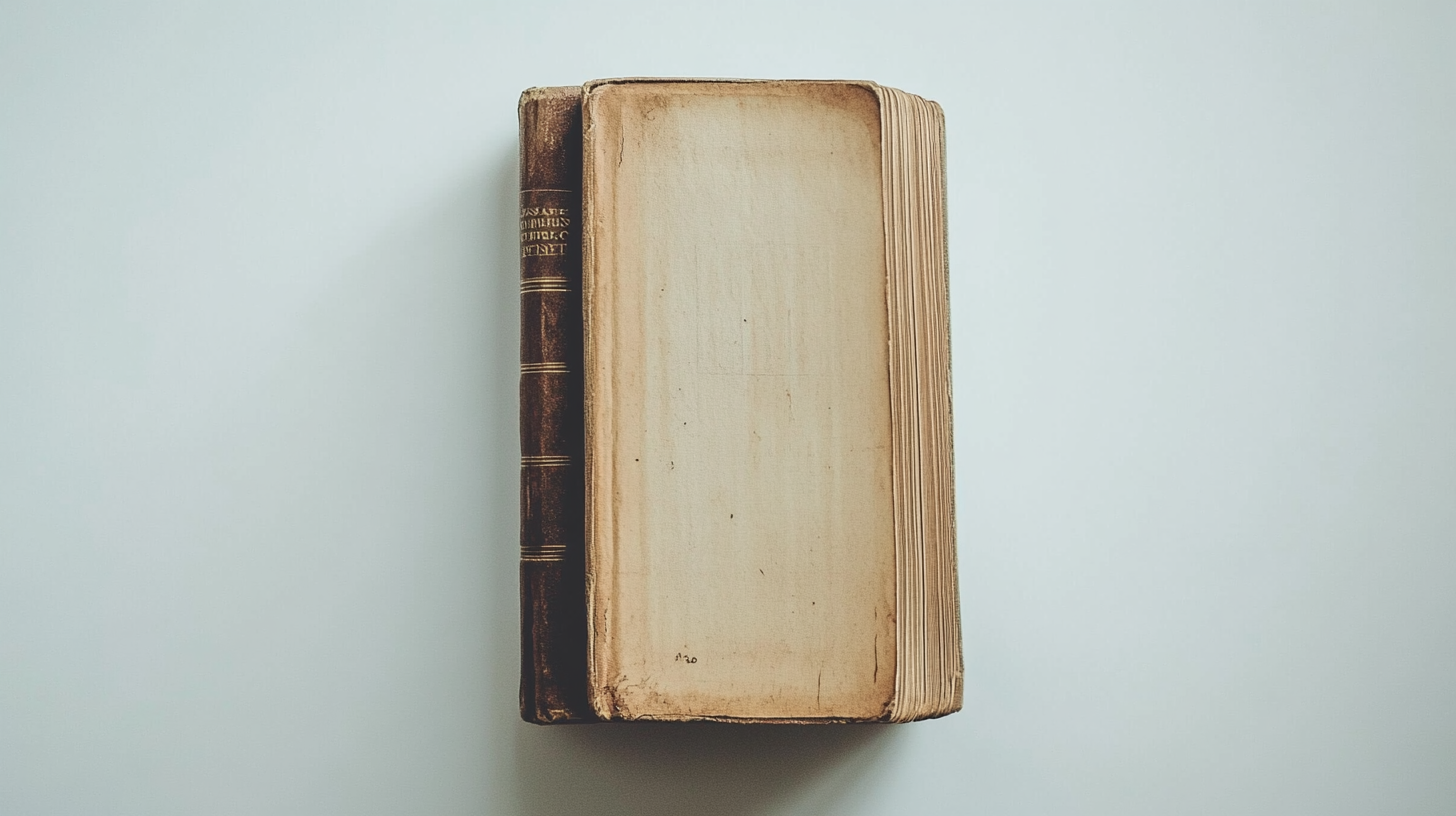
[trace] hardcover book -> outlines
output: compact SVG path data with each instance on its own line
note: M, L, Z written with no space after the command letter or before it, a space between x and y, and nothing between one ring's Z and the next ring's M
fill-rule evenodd
M521 97L521 481L522 717L536 723L657 720L812 723L915 720L946 715L961 706L962 678L953 508L943 115L935 102L870 82L612 79L569 88L532 88Z

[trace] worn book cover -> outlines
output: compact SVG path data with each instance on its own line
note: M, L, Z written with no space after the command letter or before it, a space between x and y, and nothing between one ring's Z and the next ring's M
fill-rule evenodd
M870 82L617 79L525 91L521 101L522 716L539 723L644 720L779 722L903 721L941 716L961 707L962 681L953 507L943 115L933 102Z

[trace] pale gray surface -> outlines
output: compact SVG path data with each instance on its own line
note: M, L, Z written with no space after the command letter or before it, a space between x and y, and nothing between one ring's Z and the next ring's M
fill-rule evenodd
M1456 813L1456 34L1450 4L1211 4L1201 10L1144 4L825 6L737 2L718 7L517 4L226 4L0 4L0 814L1117 814ZM944 720L895 728L531 728L515 719L515 99L522 87L629 74L871 78L940 100L949 118L960 532L968 674L967 711Z

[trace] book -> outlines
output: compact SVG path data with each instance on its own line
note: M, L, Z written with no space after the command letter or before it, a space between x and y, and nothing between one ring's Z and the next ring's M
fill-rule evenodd
M599 79L580 87L528 89L521 97L521 483L522 717L536 724L666 719L748 722L899 722L943 716L962 706L962 668L954 525L943 114L934 102L871 82L641 79Z

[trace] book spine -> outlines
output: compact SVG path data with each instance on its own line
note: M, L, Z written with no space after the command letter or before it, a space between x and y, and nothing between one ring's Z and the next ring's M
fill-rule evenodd
M579 88L535 88L523 93L520 105L521 354L520 395L521 473L521 605L522 642L521 715L526 721L544 724L595 720L586 695L587 626L585 605L581 284L581 93Z

